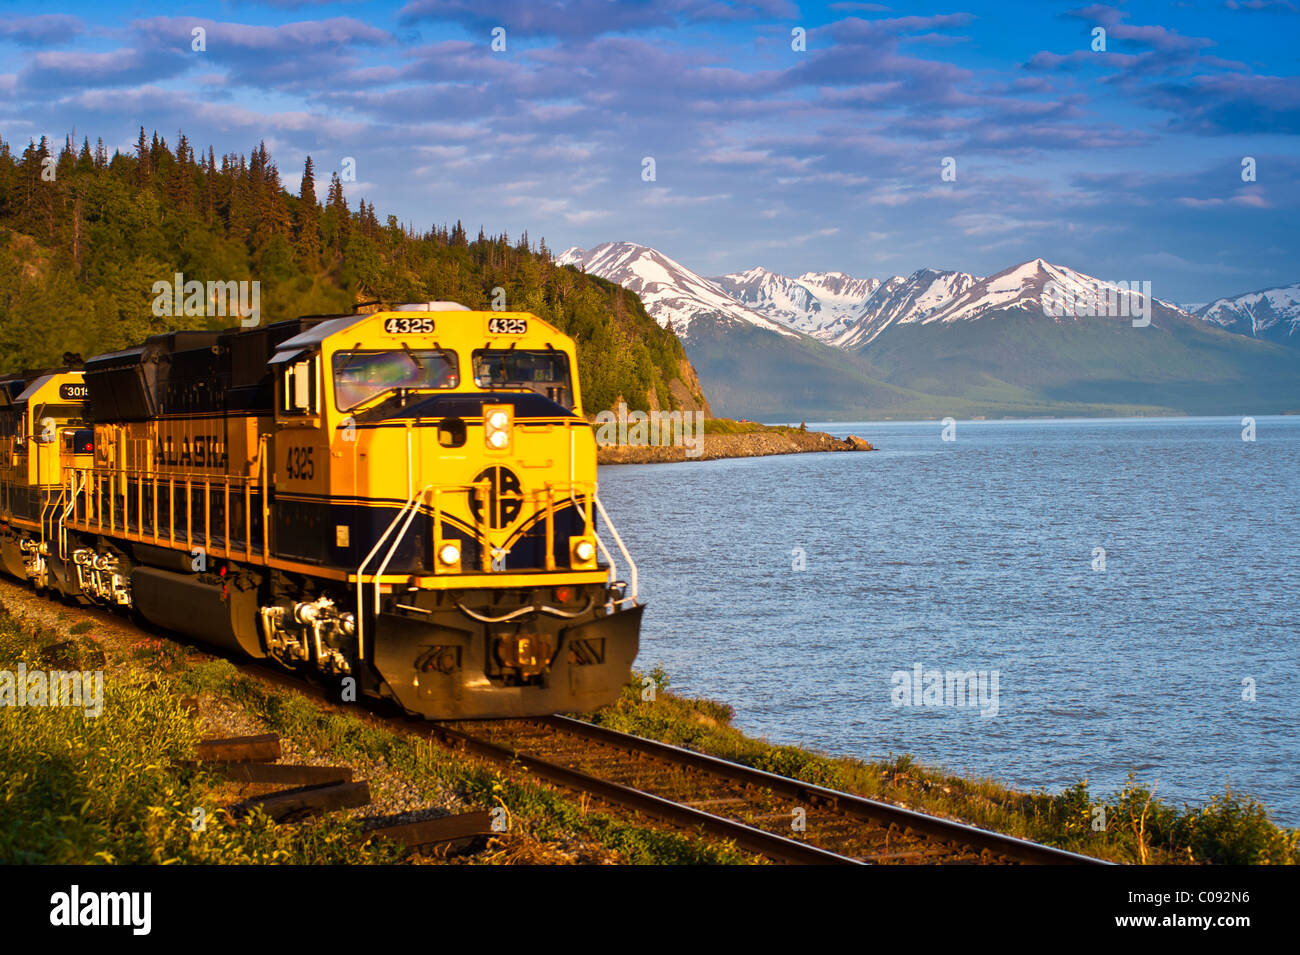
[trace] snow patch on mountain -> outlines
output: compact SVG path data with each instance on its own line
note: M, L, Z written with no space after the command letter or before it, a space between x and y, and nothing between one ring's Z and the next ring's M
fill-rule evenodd
M1300 346L1300 282L1287 286L1277 287L1217 300L1203 307L1196 313L1199 318L1231 331L1290 345Z
M884 282L860 307L856 320L831 342L843 348L858 348L872 341L891 325L924 321L962 295L978 280L968 273L924 268L907 277L895 276Z
M873 279L857 279L840 272L807 272L795 279L758 267L747 271L712 277L712 281L738 301L768 318L824 341L832 340L854 319L857 308L880 282Z
M629 242L607 242L586 251L576 248L567 249L555 261L560 265L573 265L586 272L617 283L637 294L650 314L661 326L673 328L680 337L688 338L692 322L707 317L726 323L745 323L790 337L796 337L795 333L778 321L771 320L730 295L715 283L706 279L655 249Z
M1092 317L1087 309L1063 313L1060 303L1080 303L1114 299L1118 316L1136 315L1156 303L1172 309L1170 304L1154 299L1144 305L1144 295L1149 294L1149 282L1139 289L1136 283L1104 280L1036 258L976 282L961 296L924 320L948 322L978 318L987 313L1015 308L1039 311L1059 322Z

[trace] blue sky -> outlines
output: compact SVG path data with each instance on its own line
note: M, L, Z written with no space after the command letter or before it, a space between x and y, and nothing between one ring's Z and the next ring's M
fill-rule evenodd
M789 274L824 269L880 277L928 266L988 274L1037 255L1107 279L1150 280L1157 298L1187 303L1299 280L1300 0L1102 4L953 2L949 4L690 0L614 3L603 0L416 0L394 3L279 2L190 4L136 0L125 5L0 2L0 136L21 149L30 138L103 137L109 148L130 149L142 125L174 142L180 128L198 145L244 154L264 138L293 189L309 153L322 179L353 156L357 175L347 193L420 228L451 221L545 239L554 251L616 239L651 244L705 275L762 265ZM206 29L206 51L192 50L193 28ZM956 161L956 181L940 178L945 156ZM1256 160L1256 182L1241 179L1246 156ZM495 27L505 28L505 52L491 49ZM795 27L806 30L806 50L791 49ZM1105 52L1092 50L1096 27L1106 30ZM655 181L643 180L644 158L655 160Z

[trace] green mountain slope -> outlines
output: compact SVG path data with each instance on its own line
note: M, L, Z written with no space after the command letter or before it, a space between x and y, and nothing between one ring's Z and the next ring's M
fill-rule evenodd
M1156 304L1150 326L1134 328L1130 319L1089 318L1055 321L1034 310L1015 308L967 321L892 326L858 354L874 374L886 382L905 382L918 390L961 398L985 414L1003 414L1040 407L1039 413L1059 413L1053 406L1106 406L1125 412L1210 414L1271 413L1300 409L1300 362L1292 350L1219 330Z
M875 379L862 359L806 337L791 338L743 323L721 322L702 317L694 319L686 349L717 414L727 417L763 419L819 419L850 416L871 411L903 415L925 402L925 395Z

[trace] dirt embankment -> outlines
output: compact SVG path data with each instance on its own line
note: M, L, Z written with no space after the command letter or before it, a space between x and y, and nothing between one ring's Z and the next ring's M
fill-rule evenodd
M598 448L598 463L602 465L624 464L662 463L801 453L843 451L874 451L871 443L855 436L842 439L820 432L806 432L795 429L782 429L728 434L705 434L697 447L688 450L701 452L692 458L687 456L687 448L683 446L609 446Z

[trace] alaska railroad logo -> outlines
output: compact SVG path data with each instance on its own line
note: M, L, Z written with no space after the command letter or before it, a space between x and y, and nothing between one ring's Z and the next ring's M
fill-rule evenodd
M475 485L487 480L491 486L487 496L487 525L493 529L499 529L507 526L515 520L522 508L521 485L518 476L506 467L495 466L484 469L472 479ZM476 520L483 521L483 493L479 491L471 496L471 509Z

